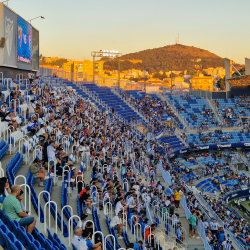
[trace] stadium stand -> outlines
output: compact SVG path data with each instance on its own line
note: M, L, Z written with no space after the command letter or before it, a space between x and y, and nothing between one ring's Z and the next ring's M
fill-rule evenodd
M0 245L5 249L79 249L78 242L82 242L81 232L91 238L95 248L112 250L125 248L140 249L144 246L148 248L188 250L194 249L207 250L226 245L230 249L250 249L248 242L248 222L227 206L226 201L221 198L223 194L250 184L248 174L238 173L233 164L243 161L245 156L223 150L219 153L214 150L195 152L186 150L184 155L181 150L189 148L182 142L187 142L190 146L217 143L248 142L249 136L248 131L214 131L209 133L179 134L173 129L173 135L161 137L156 140L146 141L147 136L138 131L136 125L140 122L151 128L153 132L163 130L162 117L168 117L179 130L184 129L183 125L168 105L155 94L148 96L146 92L114 90L91 83L74 83L65 79L42 75L31 84L15 81L22 91L18 93L13 86L3 86L2 97L9 107L1 106L2 121L1 130L0 155L2 162L0 169L1 179L2 210L0 210ZM169 102L177 108L191 127L215 127L218 122L206 100L192 96L167 96ZM18 183L24 192L22 199L18 193L21 208L36 219L35 229L30 233L8 214L7 205L8 197ZM19 94L20 102L13 101ZM169 154L179 150L178 154Z

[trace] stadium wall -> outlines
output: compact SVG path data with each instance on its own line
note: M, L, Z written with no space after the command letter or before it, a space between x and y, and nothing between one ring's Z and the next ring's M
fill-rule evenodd
M16 79L17 74L23 74L23 79L27 79L28 78L28 74L30 71L19 69L18 68L4 67L0 66L0 72L3 72L3 77L6 78ZM1 78L1 74L0 76Z
M246 95L250 96L250 86L232 86L231 89L231 96L235 96Z

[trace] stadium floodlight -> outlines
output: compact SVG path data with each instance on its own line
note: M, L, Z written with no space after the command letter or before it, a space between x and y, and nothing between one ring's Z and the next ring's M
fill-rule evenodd
M94 75L95 69L95 58L98 57L100 58L105 57L114 58L118 58L118 86L120 89L120 63L119 56L120 58L122 54L117 51L113 50L101 50L97 51L93 51L92 50L91 55L93 58L93 83L95 83L95 73Z
M38 16L38 17L32 19L27 22L30 22L31 24L31 21L39 18L44 19L46 18L42 16Z
M4 1L3 2L3 3L6 2L7 7L8 6L8 2L11 0L8 0Z

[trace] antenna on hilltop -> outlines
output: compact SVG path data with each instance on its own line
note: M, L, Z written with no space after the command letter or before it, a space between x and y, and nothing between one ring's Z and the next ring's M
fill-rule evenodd
M179 32L176 39L175 40L177 46L179 43Z

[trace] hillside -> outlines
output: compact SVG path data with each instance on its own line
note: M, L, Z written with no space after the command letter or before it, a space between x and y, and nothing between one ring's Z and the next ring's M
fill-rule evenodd
M203 68L203 69L211 67L224 67L224 59L206 50L198 48L191 46L187 46L178 44L176 45L171 45L163 47L151 49L144 50L139 52L126 54L121 57L122 60L135 59L143 60L143 64L139 63L133 64L127 61L121 62L121 70L124 70L133 68L140 69L144 69L144 63L146 68L146 69L152 72L161 70L168 71L172 69L177 71L192 70L196 67ZM113 61L108 61L104 63L104 69L117 69L117 63Z

